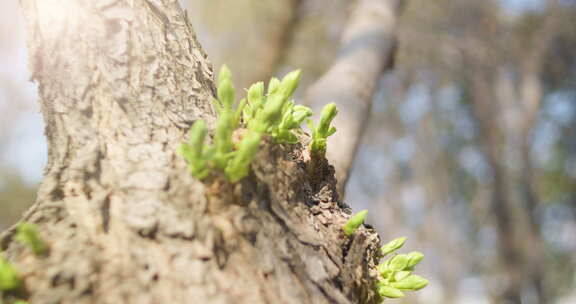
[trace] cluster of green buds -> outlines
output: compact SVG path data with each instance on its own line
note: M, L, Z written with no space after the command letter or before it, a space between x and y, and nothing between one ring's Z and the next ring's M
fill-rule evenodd
M330 103L323 108L321 112L320 122L316 126L313 122L309 121L309 127L312 131L312 140L310 144L310 149L312 157L324 157L326 153L327 147L327 138L332 135L336 132L336 128L330 125L333 119L334 119L338 112L335 103Z
M224 65L219 72L217 98L213 101L218 115L214 137L212 146L205 144L207 133L207 128L204 121L196 121L189 131L189 141L180 145L179 152L186 160L193 175L199 179L204 179L209 176L212 169L218 169L223 171L230 182L237 182L248 174L250 164L257 152L264 135L268 134L278 143L295 143L299 141L296 133L301 131L300 124L312 115L312 111L307 107L295 104L290 98L296 89L300 79L300 70L288 73L282 80L271 78L267 91L265 95L263 82L254 83L248 90L246 98L242 99L236 107L235 94L229 69ZM235 130L239 127L242 118L246 128L239 142L235 143L232 138Z
M29 248L35 255L40 256L46 254L47 250L46 244L41 238L39 234L37 226L33 224L25 222L18 223L15 239L23 244Z
M377 269L380 277L377 287L379 295L383 298L400 298L405 296L404 292L409 291L415 291L423 288L428 285L428 280L420 276L412 274L416 266L425 257L422 253L415 251L406 254L395 254L391 257L378 265ZM383 256L394 253L398 249L402 247L406 239L405 236L394 240L386 244L380 249Z
M285 143L294 143L298 142L298 138L294 132L300 132L300 126L304 120L312 115L312 111L307 107L301 105L297 105L290 98L298 86L301 74L298 69L287 74L281 81L275 77L271 79L268 85L267 94L264 96L264 84L259 82L251 86L248 91L248 103L244 112L244 119L247 124L248 130L264 134L269 134L276 142Z
M0 255L0 291L9 291L17 289L21 283L18 272L17 272L16 268Z
M192 173L196 178L203 179L208 176L212 168L217 168L221 170L226 170L228 164L234 155L232 138L233 132L238 126L245 100L235 107L235 90L232 83L231 74L230 70L225 65L220 69L217 93L218 99L212 100L218 116L213 143L213 145L206 145L205 142L208 132L206 124L203 120L196 121L189 131L189 141L182 144L179 148L179 153L185 158Z

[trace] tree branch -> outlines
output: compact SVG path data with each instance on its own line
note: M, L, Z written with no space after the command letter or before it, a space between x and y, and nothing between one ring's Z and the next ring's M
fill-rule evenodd
M335 165L339 193L343 194L344 190L357 149L366 126L370 112L372 100L381 75L385 68L390 67L396 43L394 31L398 12L402 0L360 0L343 35L339 55L330 69L313 85L308 89L305 100L317 113L323 105L329 102L336 102L339 112L334 124L338 130L338 136L334 136L329 139L328 159Z

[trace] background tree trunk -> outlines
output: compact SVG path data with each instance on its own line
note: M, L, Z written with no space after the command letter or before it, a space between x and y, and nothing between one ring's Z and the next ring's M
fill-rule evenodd
M200 118L212 123L215 117L209 103L214 91L212 68L196 39L188 20L176 1L163 0L107 1L21 0L28 22L28 38L33 79L37 82L49 146L49 160L36 202L23 219L38 225L51 250L46 257L36 257L13 239L14 229L7 230L0 238L6 256L20 271L25 283L21 296L33 303L368 303L379 301L373 290L373 269L377 262L378 237L372 229L362 228L353 239L344 238L340 228L350 213L338 199L333 175L322 177L320 184L312 184L306 173L303 146L265 145L253 165L253 173L241 182L231 185L217 179L208 183L201 183L191 177L184 161L175 152L192 122Z
M372 101L383 72L393 66L393 58L396 46L396 38L395 34L396 18L400 8L406 2L399 0L359 0L343 35L338 57L328 71L306 91L306 102L318 113L326 103L335 102L338 106L339 114L333 123L342 136L329 138L329 143L338 148L329 150L327 154L328 159L335 165L338 184L338 192L343 196L345 192L345 188L356 154L369 119Z

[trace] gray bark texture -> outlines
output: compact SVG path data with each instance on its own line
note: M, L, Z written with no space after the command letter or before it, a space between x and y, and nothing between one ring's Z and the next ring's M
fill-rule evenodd
M374 303L380 300L373 290L379 240L372 228L364 226L350 239L342 234L341 227L349 217L349 210L337 197L332 169L324 176L307 176L306 152L302 145L264 145L252 167L252 173L240 183L230 184L218 178L202 183L192 177L184 160L175 153L192 123L201 117L213 125L214 115L210 102L214 93L213 70L196 38L186 15L175 0L20 0L28 25L28 40L32 78L37 83L49 147L49 159L35 204L25 214L22 220L37 224L49 248L47 256L37 257L14 239L14 229L6 230L0 237L3 255L17 267L25 284L15 293L0 294L0 298L8 302L14 296L36 303Z

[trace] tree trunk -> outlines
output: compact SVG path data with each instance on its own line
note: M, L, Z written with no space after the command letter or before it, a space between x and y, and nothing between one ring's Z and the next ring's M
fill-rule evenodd
M86 0L21 0L28 23L28 39L33 79L37 82L49 146L49 159L36 202L22 220L37 224L50 250L46 257L36 257L20 243L13 241L14 229L4 232L0 238L3 253L19 270L25 285L17 294L31 303L369 303L380 301L373 288L379 238L370 228L362 227L353 238L344 237L340 229L350 211L337 199L334 175L322 176L320 184L312 183L306 172L302 145L264 145L252 166L252 173L240 183L230 184L217 179L209 183L202 183L192 177L183 159L174 152L184 139L190 124L201 117L212 124L215 118L210 104L214 91L212 68L196 39L190 24L175 0L94 1ZM2 294L0 299L8 300L11 294Z

